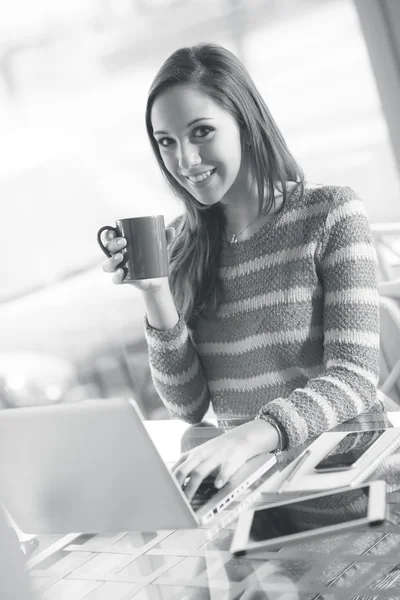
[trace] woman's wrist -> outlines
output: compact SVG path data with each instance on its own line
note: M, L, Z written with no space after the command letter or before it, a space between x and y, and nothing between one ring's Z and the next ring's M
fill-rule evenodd
M269 423L261 419L255 419L242 425L246 430L246 436L247 442L253 446L257 451L257 453L271 452L271 453L276 451L279 441L279 435L275 428Z
M274 450L275 453L278 454L286 447L287 443L286 436L280 425L273 416L266 413L261 409L259 413L256 417L256 420L260 420L264 422L269 424L276 432L277 438L277 442L276 447Z
M161 286L144 291L143 295L146 311L148 324L155 329L164 331L172 328L178 323L179 319L170 289L168 279Z

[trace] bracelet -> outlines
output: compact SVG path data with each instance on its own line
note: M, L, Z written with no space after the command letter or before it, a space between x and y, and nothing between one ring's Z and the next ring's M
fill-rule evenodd
M275 416L268 413L268 406L264 404L259 411L260 417L266 419L279 430L282 442L281 447L282 450L287 448L289 445L289 441L288 436L286 431L280 422Z
M284 443L283 441L283 437L282 432L280 427L273 417L264 413L260 411L260 413L254 418L258 419L262 419L272 425L277 432L278 436L278 444L277 448L273 451L272 452L273 454L278 455L282 452Z

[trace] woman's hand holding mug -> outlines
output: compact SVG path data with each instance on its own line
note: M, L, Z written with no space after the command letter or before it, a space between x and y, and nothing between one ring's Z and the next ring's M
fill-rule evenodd
M165 229L163 215L153 217L140 217L118 220L115 227L105 226L100 229L97 236L99 245L108 258L102 264L102 269L108 273L113 273L112 280L115 284L128 283L143 291L156 290L168 284L168 262L167 247L175 237L175 230L171 227ZM102 237L103 231L107 241L103 244Z

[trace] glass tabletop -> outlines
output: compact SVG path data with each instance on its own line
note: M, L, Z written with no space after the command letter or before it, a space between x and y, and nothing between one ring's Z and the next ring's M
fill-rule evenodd
M253 506L266 501L257 491L270 476L270 471L207 526L191 530L170 531L123 532L113 535L71 534L63 537L28 559L27 564L34 587L40 599L53 600L129 600L228 599L247 600L366 599L400 598L400 450L396 450L378 466L368 479L384 479L387 483L387 518L383 524L307 540L253 555L234 557L229 550L244 498L251 495ZM196 427L177 421L150 421L145 424L155 444L166 462L173 462L178 454L222 433L211 420ZM362 415L331 431L367 431L400 427L400 412ZM309 443L281 454L274 469L281 470L305 449ZM330 507L318 506L315 510L315 520L322 519ZM344 511L352 511L351 506L343 506Z

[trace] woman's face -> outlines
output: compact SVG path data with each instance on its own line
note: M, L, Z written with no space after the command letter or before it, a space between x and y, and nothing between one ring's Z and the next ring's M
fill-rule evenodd
M242 148L240 130L236 121L232 116L217 105L209 96L201 94L191 85L176 85L157 97L152 107L151 118L154 137L159 145L160 153L165 166L171 175L203 205L212 205L222 200L226 202L234 191L240 192L247 187L247 170L242 159Z

